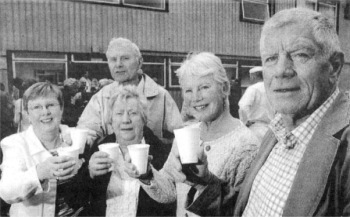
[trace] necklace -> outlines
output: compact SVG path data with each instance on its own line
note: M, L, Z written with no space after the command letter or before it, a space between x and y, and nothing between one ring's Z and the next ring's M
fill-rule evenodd
M54 150L55 150L60 147L61 147L64 141L61 133L59 131L58 135L54 136L56 137L50 141L46 141L43 139L42 138L41 142L45 148L45 149L49 151Z

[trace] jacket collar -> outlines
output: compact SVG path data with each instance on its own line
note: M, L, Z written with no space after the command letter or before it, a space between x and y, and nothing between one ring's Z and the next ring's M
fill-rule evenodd
M25 147L29 148L28 149L29 154L33 157L35 164L41 163L41 162L45 161L48 157L52 156L49 151L46 150L38 138L35 134L32 125L30 125L26 131L24 133L24 138L27 144Z
M143 93L147 98L149 97L153 97L159 94L159 87L157 83L151 78L148 75L144 74L143 73L141 81L138 86L144 85L143 86Z
M349 95L344 93L340 93L331 107L327 111L324 117L321 121L307 147L300 163L299 168L286 203L283 215L288 216L294 215L299 216L314 215L317 207L324 193L331 171L333 164L336 159L336 157L340 143L339 133L349 126L349 112L350 106Z
M27 130L23 132L24 138L27 144L26 148L27 148L29 153L33 158L36 164L40 163L46 160L47 158L52 156L50 152L47 150L45 148L42 144L39 139L35 134L32 125L30 125ZM68 133L69 131L69 127L65 125L60 125L60 131L62 135Z
M343 131L349 125L350 115L350 105L349 94L341 92L327 111L317 127L313 136L307 147L300 163L298 171L294 181L284 209L283 216L304 216L311 215L315 212L318 205L324 192L332 166L340 144L339 132ZM264 139L258 154L242 186L235 210L235 215L242 215L248 201L253 182L258 172L265 162L274 146L276 145L277 140L270 129Z
M147 98L152 97L153 97L159 94L159 87L157 83L147 75L145 74L143 74L137 87L138 92L141 93L147 97ZM118 81L117 83L116 81L108 85L101 90L104 97L109 98L112 96L115 91L116 88L120 85Z

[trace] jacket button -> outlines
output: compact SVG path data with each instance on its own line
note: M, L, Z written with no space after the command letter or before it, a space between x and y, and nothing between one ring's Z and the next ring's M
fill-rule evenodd
M206 152L207 151L210 151L211 147L209 145L205 147Z

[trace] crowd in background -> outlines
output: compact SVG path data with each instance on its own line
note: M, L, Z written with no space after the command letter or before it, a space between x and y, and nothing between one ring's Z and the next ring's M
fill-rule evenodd
M87 71L80 79L70 78L65 80L62 90L64 97L64 114L61 122L71 127L75 127L80 116L85 107L93 95L105 86L113 82L113 80L105 78L98 81L96 78L89 79L89 74ZM27 79L23 80L19 78L15 78L13 81L13 89L11 94L5 90L5 86L1 82L1 130L0 139L17 132L22 132L29 126L29 122L23 109L22 100L23 94L29 87L38 82L34 79Z

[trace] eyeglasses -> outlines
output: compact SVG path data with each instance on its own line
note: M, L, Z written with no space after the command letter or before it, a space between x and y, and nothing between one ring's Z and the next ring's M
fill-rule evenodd
M51 103L47 104L45 106L41 105L37 105L30 107L30 111L31 110L34 112L38 113L42 112L44 107L48 110L52 112L53 111L55 111L59 109L60 105L61 104L55 103Z

